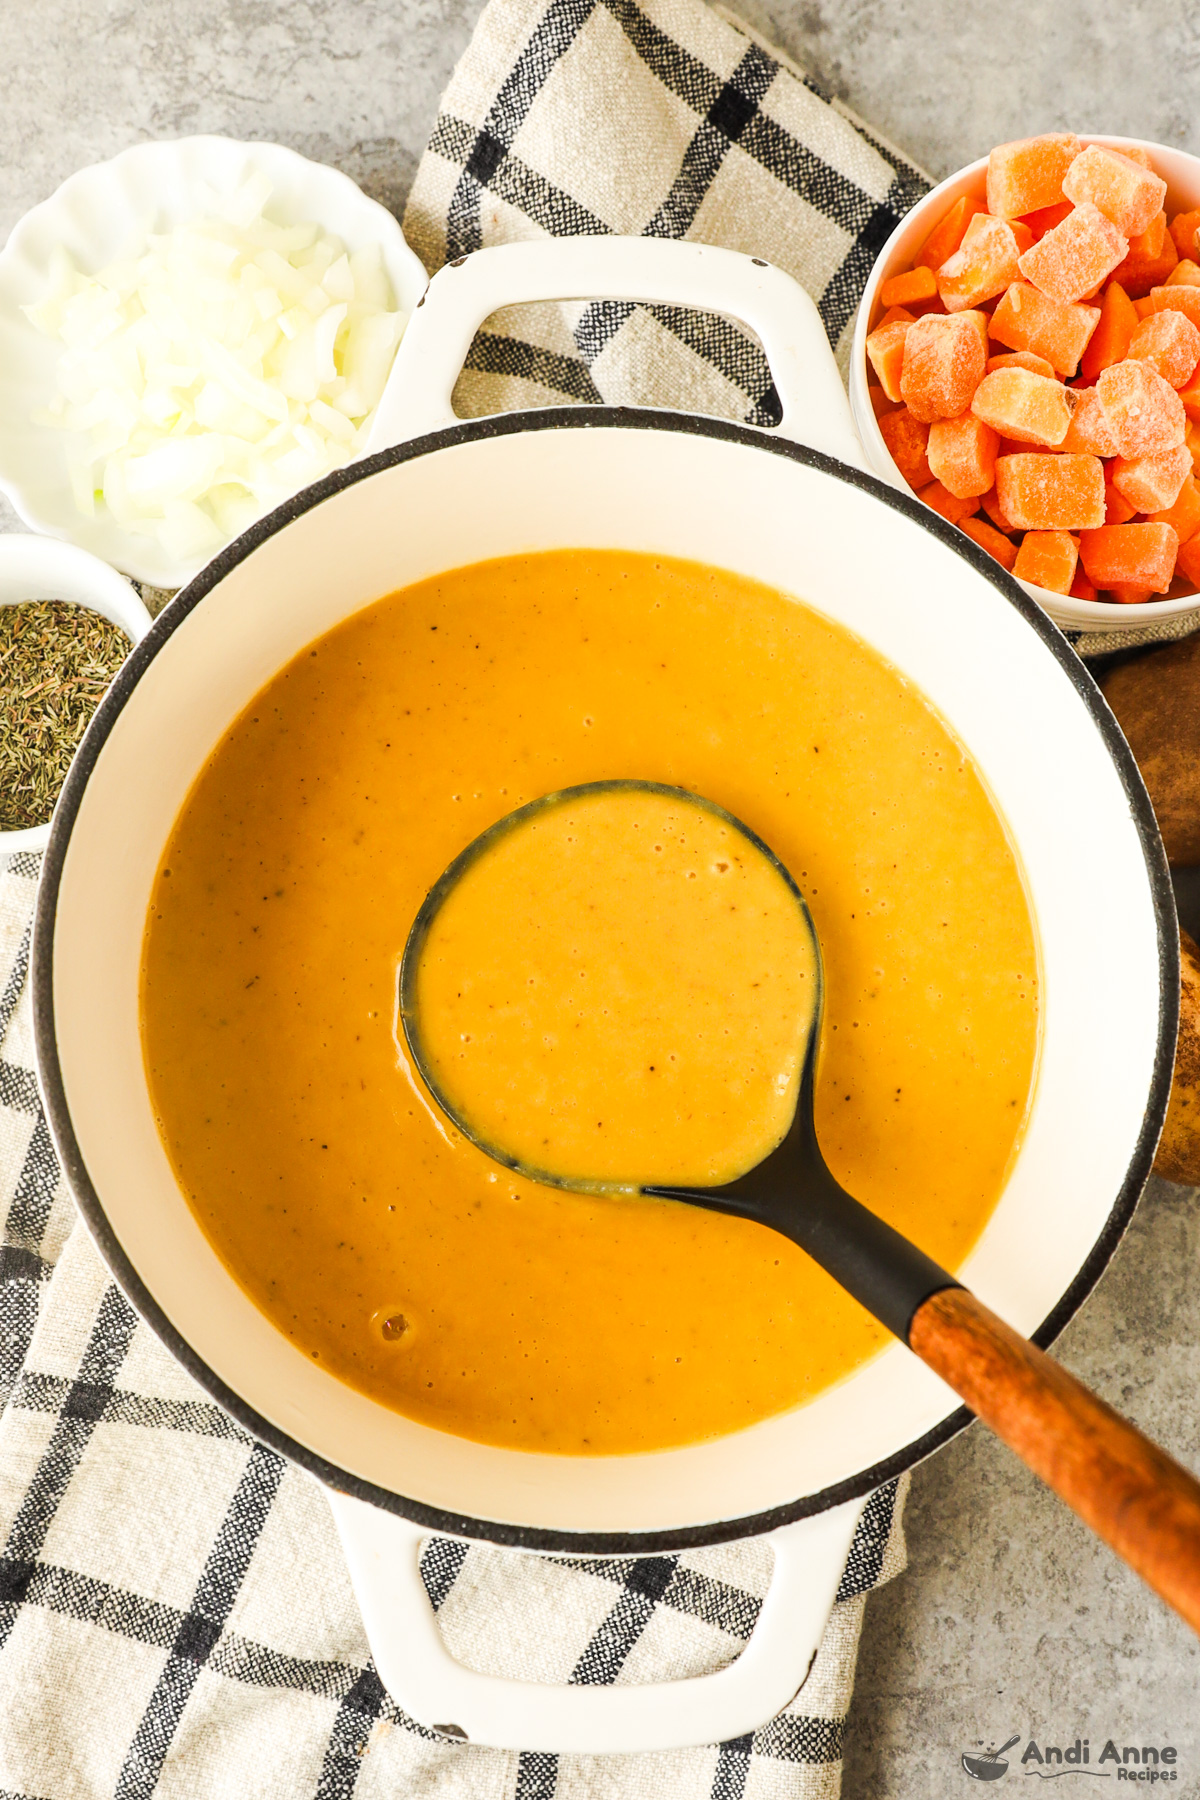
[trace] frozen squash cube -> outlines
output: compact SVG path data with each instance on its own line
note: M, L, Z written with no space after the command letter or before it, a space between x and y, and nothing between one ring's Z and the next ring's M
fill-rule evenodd
M1130 458L1168 449L1184 442L1186 433L1186 417L1177 393L1149 364L1135 359L1127 359L1104 370L1098 378L1096 388L1122 457Z
M996 455L999 441L997 433L968 410L957 418L936 421L929 427L927 452L929 465L934 477L957 499L979 498L994 486Z
M1012 349L1030 351L1045 358L1060 376L1073 376L1100 316L1100 309L1092 306L1060 303L1027 282L1017 281L1010 286L998 303L992 316L989 329L991 337Z
M1118 450L1115 434L1107 418L1098 394L1094 388L1074 389L1075 409L1066 435L1059 446L1065 452L1095 455L1105 458L1115 457Z
M1108 282L1101 301L1100 317L1081 359L1080 372L1087 381L1094 382L1105 367L1124 359L1139 322L1136 310L1121 285L1116 280Z
M1104 527L1083 532L1080 539L1080 552L1088 578L1100 589L1111 589L1122 584L1148 592L1165 593L1170 586L1178 548L1178 539L1172 527L1161 523L1137 522Z
M1184 443L1169 449L1132 458L1116 458L1111 464L1109 473L1112 484L1139 513L1147 514L1160 512L1174 505L1192 468L1191 455Z
M1177 533L1181 546L1185 544L1200 531L1200 486L1191 470L1189 458L1189 471L1174 503L1169 507L1151 514L1152 521L1169 524Z
M1138 585L1114 582L1108 590L1108 600L1120 604L1141 604L1153 598L1153 590Z
M1132 300L1148 295L1152 288L1165 282L1179 259L1175 245L1168 232L1152 226L1151 231L1142 238L1131 239L1129 252L1125 260L1114 272L1114 277Z
M933 229L915 259L915 264L936 270L958 250L971 220L986 209L983 199L972 196L961 196Z
M1141 322L1130 343L1128 356L1149 363L1174 389L1179 390L1186 386L1195 372L1200 356L1200 330L1182 311L1164 310L1153 314Z
M899 393L916 418L930 424L938 419L955 418L966 410L985 370L987 351L987 315L970 310L948 315L927 315L908 327L904 343Z
M882 283L879 292L879 298L884 308L905 307L934 298L938 291L936 278L929 268L919 267L899 274Z
M1089 203L1098 209L1126 239L1142 234L1162 210L1167 191L1167 182L1119 151L1094 144L1082 150L1069 167L1062 181L1062 193L1078 205Z
M1041 531L1083 529L1102 525L1104 517L1104 470L1099 457L1046 452L1013 454L996 459L996 492L999 506L1017 529Z
M1075 206L1065 219L1019 258L1020 273L1044 293L1063 304L1071 304L1094 292L1127 255L1128 242L1105 215L1087 201Z
M1021 444L1060 446L1068 432L1076 402L1074 393L1057 380L1017 366L985 374L971 402L971 412L1006 438Z
M1194 420L1200 420L1200 366L1189 382L1182 388L1178 390L1180 400L1189 419Z
M949 313L975 307L1000 295L1017 276L1021 248L1012 224L985 214L978 214L971 220L960 248L937 270L936 280L938 294Z
M1068 594L1075 574L1078 557L1078 542L1069 532L1063 530L1027 531L1018 550L1013 571L1018 579L1059 594Z
M1017 548L1006 535L983 519L972 516L959 522L959 528L1007 570L1012 571L1017 555Z
M918 498L952 524L959 524L978 510L979 500L976 496L958 497L951 494L940 481L935 480L919 491Z
M1171 236L1180 259L1195 259L1197 254L1197 228L1200 228L1200 208L1180 213L1171 220L1169 228Z
M1133 505L1112 485L1111 473L1106 477L1105 492L1105 524L1110 525L1124 523L1135 517L1138 509Z
M908 317L881 324L866 338L866 351L880 385L888 399L896 404L902 401L900 383L903 361L905 337L916 321Z
M916 419L906 406L885 414L879 421L879 428L897 469L911 487L918 489L929 483L934 477L926 452L930 429L928 424Z
M1176 571L1196 588L1200 588L1200 537L1195 536L1180 547L1177 556Z
M982 509L998 531L1007 534L1012 534L1018 529L1003 511L1000 506L995 487L989 493L983 496L980 504Z
M1074 133L1042 135L997 146L990 152L987 175L987 206L990 213L1001 218L1019 217L1055 204L1064 198L1063 179L1082 147Z
M1189 421L1186 429L1185 442L1193 459L1193 470L1200 479L1200 426Z
M1167 287L1178 286L1200 287L1200 264L1190 258L1180 260L1171 271L1163 285Z
M1068 591L1072 597L1094 601L1099 598L1098 591L1088 578L1081 563L1077 563L1074 577Z
M1031 239L1035 242L1055 228L1071 212L1073 203L1069 200L1063 199L1053 205L1038 210L1025 216L1020 222L1030 233Z
M1054 371L1050 363L1044 358L1027 351L1016 351L989 356L986 372L990 374L998 369L1009 367L1019 367L1050 378L1054 377Z

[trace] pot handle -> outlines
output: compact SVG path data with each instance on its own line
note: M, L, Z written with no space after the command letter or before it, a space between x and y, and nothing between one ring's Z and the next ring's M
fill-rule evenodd
M602 298L700 308L736 318L755 332L763 345L782 408L781 434L860 468L867 468L846 395L818 311L808 294L784 271L737 251L697 243L639 237L582 236L522 242L483 249L445 266L433 277L408 323L370 431L366 455L458 422L450 398L478 327L499 308L520 303Z
M429 1530L346 1494L327 1490L379 1677L399 1707L417 1721L455 1739L506 1749L584 1754L658 1751L728 1741L760 1728L792 1700L804 1682L821 1639L865 1500L855 1500L765 1535L775 1557L769 1588L751 1637L736 1661L716 1674L639 1686L552 1685L481 1674L455 1661L446 1648L420 1574L418 1554Z

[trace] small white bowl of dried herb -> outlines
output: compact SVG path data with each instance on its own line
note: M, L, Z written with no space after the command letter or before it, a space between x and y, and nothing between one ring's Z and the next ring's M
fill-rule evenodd
M0 856L45 849L54 805L87 723L130 651L150 627L151 617L132 585L101 559L76 546L29 533L0 534Z

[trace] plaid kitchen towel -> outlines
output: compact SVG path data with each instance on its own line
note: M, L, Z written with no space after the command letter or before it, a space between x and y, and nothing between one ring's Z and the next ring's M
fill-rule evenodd
M754 1737L700 1749L637 1757L565 1757L497 1751L446 1740L403 1715L376 1677L327 1505L315 1481L248 1436L188 1377L118 1292L73 1210L48 1137L35 1086L27 968L37 857L0 858L0 1760L0 1800L399 1800L433 1795L452 1800L837 1800L843 1735L866 1593L904 1567L902 1484L890 1483L869 1499L816 1662L796 1701ZM770 1576L771 1553L757 1540L672 1556L578 1563L429 1539L422 1559L426 1585L452 1652L470 1666L531 1679L600 1683L658 1681L717 1670L733 1659L751 1632Z

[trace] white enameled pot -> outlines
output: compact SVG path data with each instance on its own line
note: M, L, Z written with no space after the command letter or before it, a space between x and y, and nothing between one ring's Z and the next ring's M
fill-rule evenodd
M202 1384L244 1424L328 1486L378 1669L397 1702L414 1717L486 1744L546 1750L645 1750L728 1739L761 1725L797 1692L819 1639L865 1494L945 1441L967 1421L950 1390L897 1343L812 1403L720 1440L658 1453L589 1459L489 1448L418 1424L339 1384L276 1331L226 1272L180 1192L157 1134L138 1040L137 981L142 929L157 860L185 794L222 733L262 684L314 637L386 592L483 558L570 546L613 547L687 557L734 570L796 595L864 637L924 691L969 749L1001 807L1022 860L1040 934L1045 1012L1039 1081L1026 1138L1000 1203L962 1275L1012 1325L1049 1343L1090 1289L1123 1229L1147 1173L1168 1096L1178 981L1176 930L1165 861L1134 763L1097 690L1055 630L991 559L929 511L867 473L816 308L783 273L727 250L647 240L579 239L488 249L440 272L412 319L380 412L378 452L311 489L230 546L159 618L97 715L65 788L46 861L34 946L37 1037L43 1091L63 1164L99 1246L130 1298ZM456 1665L444 1649L417 1574L418 1541L431 1530L552 1553L640 1555L770 1533L775 1578L750 1644L732 1667L712 1676L651 1687L548 1687L486 1677ZM762 339L784 407L779 431L639 409L558 408L457 423L449 396L476 327L498 307L520 301L601 297L698 305L742 319Z
M896 467L879 427L870 398L866 340L881 284L907 268L935 225L963 195L985 196L988 160L985 156L962 169L931 190L906 214L882 248L863 293L855 323L850 366L850 395L854 419L872 469L905 492L911 491ZM1175 630L1164 635L1186 635L1200 623L1200 595L1164 596L1129 606L1058 594L1029 583L1020 584L1064 631L1104 634L1122 632L1141 626L1168 623ZM1146 140L1081 133L1081 143L1105 145L1117 150L1139 148L1152 155L1155 170L1168 184L1166 207L1168 215L1200 206L1200 157Z

